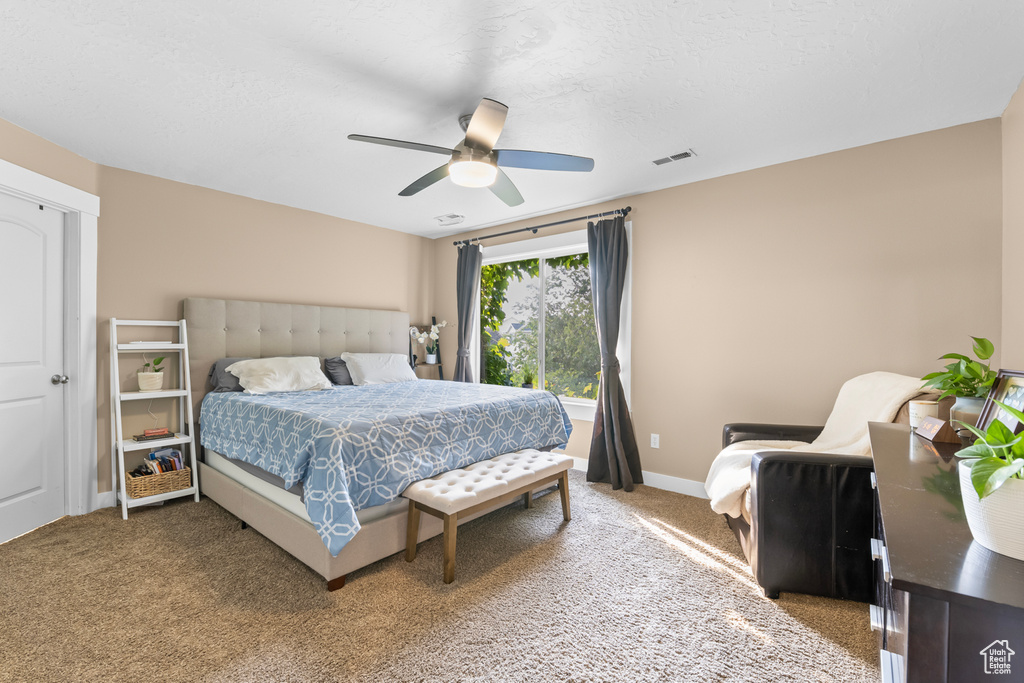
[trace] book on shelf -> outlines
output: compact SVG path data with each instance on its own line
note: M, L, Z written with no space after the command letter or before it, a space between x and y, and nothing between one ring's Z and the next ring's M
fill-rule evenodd
M175 449L166 448L149 453L146 457L142 464L131 472L132 476L146 476L154 474L160 474L177 471L184 469L184 463L181 452Z
M164 427L160 428L148 429L144 430L144 435L148 437L151 436L163 435L167 435L170 433L168 428Z
M184 465L181 452L179 450L171 448L166 448L152 452L147 456L151 460L156 460L167 463L170 467L170 471L176 471L184 468Z

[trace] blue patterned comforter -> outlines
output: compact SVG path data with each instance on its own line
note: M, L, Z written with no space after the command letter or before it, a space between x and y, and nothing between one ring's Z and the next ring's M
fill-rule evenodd
M558 399L552 393L489 385L423 380L389 384L335 387L329 390L251 395L240 392L208 393L201 407L201 444L228 457L246 461L284 479L286 488L303 482L306 511L333 556L361 529L355 511L395 500L410 483L504 453L567 443L572 426Z

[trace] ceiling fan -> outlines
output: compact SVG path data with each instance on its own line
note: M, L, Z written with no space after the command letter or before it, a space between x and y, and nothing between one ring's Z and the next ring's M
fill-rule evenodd
M460 124L466 134L464 139L452 149L427 144L355 134L348 135L347 139L450 156L448 162L421 177L400 192L398 196L412 196L448 176L455 184L466 187L487 187L508 206L517 206L525 201L513 183L500 167L522 168L540 170L588 172L594 168L594 162L591 158L562 154L523 150L493 149L505 125L508 106L484 97L472 115L460 117Z

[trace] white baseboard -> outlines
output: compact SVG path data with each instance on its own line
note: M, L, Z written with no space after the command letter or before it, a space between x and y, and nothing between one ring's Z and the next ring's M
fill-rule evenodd
M99 509L109 507L115 507L117 504L116 496L111 490L106 492L102 492L97 494L95 499L96 503L96 509Z
M704 499L708 499L703 482L695 481L663 474L643 471L644 484L655 488ZM574 463L573 469L586 472L588 465L588 459L573 457Z
M698 498L709 499L704 487L704 482L697 481L645 471L643 472L644 484L655 488L678 493Z

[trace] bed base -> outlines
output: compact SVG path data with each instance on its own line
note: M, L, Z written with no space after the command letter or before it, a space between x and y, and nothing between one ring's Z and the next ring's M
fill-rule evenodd
M346 574L336 578L327 580L327 588L330 593L344 587L347 576ZM249 528L248 522L242 521L241 524L241 529L245 530Z
M311 523L282 508L202 462L199 463L201 492L241 520L319 574L327 581L328 591L343 587L347 574L396 553L404 551L406 544L406 512L402 510L391 515L366 523L336 557L332 556ZM419 537L422 542L443 532L443 523L432 518L421 526Z
M284 509L204 463L199 462L200 492L240 519L243 527L250 526L326 579L328 592L344 587L347 574L407 549L407 511L403 508L389 515L364 524L360 530L342 549L337 557L333 557L311 523ZM426 516L419 525L418 543L442 534L444 528L441 519ZM460 525L494 510L488 510L458 518Z

